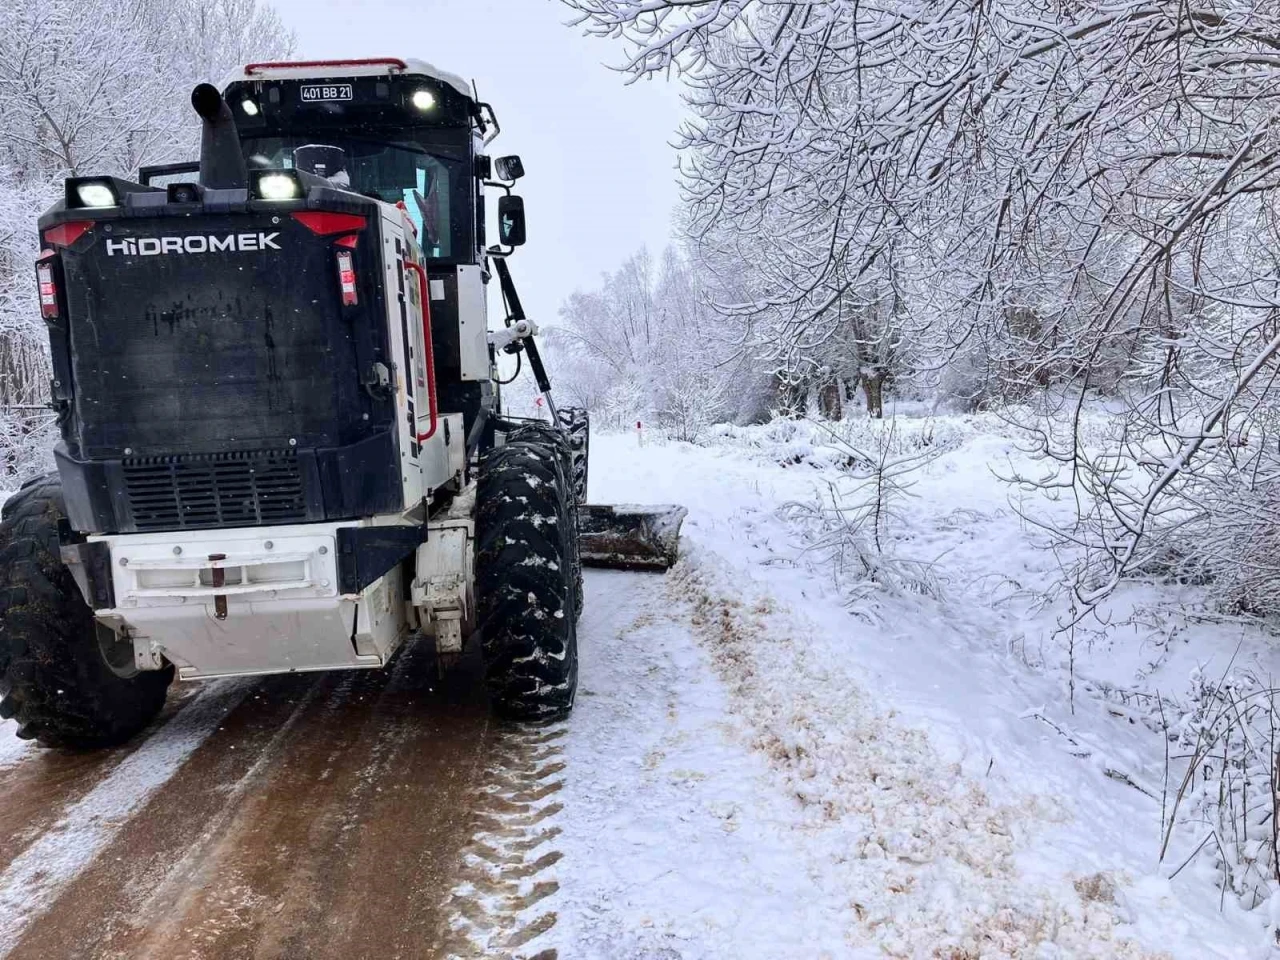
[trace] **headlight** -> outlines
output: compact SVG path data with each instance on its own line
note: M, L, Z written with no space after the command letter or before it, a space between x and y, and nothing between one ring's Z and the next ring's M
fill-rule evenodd
M260 199L272 201L280 201L296 199L300 197L302 192L300 183L294 175L281 172L270 172L258 177L256 183L256 193Z
M112 188L105 183L83 183L76 186L76 193L81 206L98 208L107 207L113 207L118 205L118 200Z
M413 93L412 98L412 103L415 108L424 112L432 109L436 104L436 96L430 91L425 89L421 89Z
M245 115L251 117L257 117L260 111L256 102L250 99L246 99L241 102L241 107Z

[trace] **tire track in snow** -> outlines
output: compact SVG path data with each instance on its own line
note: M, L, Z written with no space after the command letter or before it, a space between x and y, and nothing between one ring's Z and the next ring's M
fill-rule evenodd
M192 894L195 886L191 881L208 847L223 835L245 796L277 759L298 723L321 692L325 679L323 675L317 675L312 684L297 700L286 718L274 731L254 760L238 779L224 787L221 808L213 818L203 823L201 832L178 862L169 870L164 882L138 910L139 914L159 917L152 926L152 933L162 934L185 914L180 905L183 898ZM177 904L166 904L171 908L163 912L155 908L154 901L163 900L166 892L172 892L176 884L185 881L187 889L177 892ZM344 701L356 674L347 674L330 700L334 709Z
M77 877L157 790L161 788L248 693L253 685L250 681L226 681L211 685L111 771L102 781L65 811L61 818L9 864L0 878L0 957L15 948L28 924L51 906L59 891Z
M542 903L560 889L552 869L563 856L553 843L561 832L554 820L563 808L556 798L563 785L562 741L567 725L560 723L545 727L511 728L502 732L476 803L472 828L473 838L464 850L457 884L452 890L445 907L454 915L451 924L454 936L447 955L452 958L510 957L553 928L558 917ZM532 955L533 960L555 960L556 950L543 950Z
M93 753L68 753L40 748L33 743L25 761L0 771L0 862L0 876L10 863L60 819L66 811L92 789L146 739L140 736L138 745ZM0 729L0 737L6 736L25 746L28 742L18 740L11 730Z
M471 840L472 810L499 737L489 719L477 664L469 658L441 680L430 644L413 641L385 671L321 674L318 694L311 691L316 674L267 678L60 896L52 908L29 926L11 957L32 960L64 956L100 960L184 957L442 957L451 934L442 894L454 886L462 849Z
M840 651L760 589L749 586L719 557L699 549L681 559L667 582L671 601L692 611L692 622L756 747L766 756L805 813L809 828L829 852L831 876L848 891L855 919L849 932L852 943L901 957L1100 957L1151 960L1168 955L1152 952L1120 933L1120 905L1107 897L1086 897L1077 878L1076 893L1027 881L1018 868L1019 835L1060 814L1046 799L1028 795L1018 806L996 804L958 768L941 763L925 732L903 725L865 693L841 666Z
M189 687L173 689L161 713L145 732L119 747L94 751L76 751L41 748L33 741L22 740L16 737L16 722L0 723L0 842L0 876L23 850L53 826L68 810L146 742L150 734L162 728L198 696L200 689ZM13 758L6 764L5 757Z
M733 705L699 646L686 604L671 604L663 588L667 578L610 571L589 571L581 635L583 670L578 704L563 746L567 766L558 847L566 854L560 870L560 892L546 904L559 915L556 927L529 948L558 947L564 957L576 960L654 960L679 957L748 960L806 960L850 956L843 938L848 901L824 886L820 865L803 842L794 802L780 790L764 759L743 741L732 718Z

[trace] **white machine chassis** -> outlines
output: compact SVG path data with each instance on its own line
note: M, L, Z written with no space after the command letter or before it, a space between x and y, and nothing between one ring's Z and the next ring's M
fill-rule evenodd
M461 413L441 413L433 430L425 366L424 309L416 276L405 264L423 262L414 226L402 206L381 203L378 234L382 249L390 369L384 373L396 396L404 514L350 521L89 537L109 547L114 607L95 610L96 618L133 643L135 666L152 671L172 662L182 680L385 666L414 629L433 638L441 654L457 654L473 625L474 489L457 494L448 508L427 523L427 540L407 559L356 593L339 592L338 531L344 527L422 526L427 503L442 490L461 484L466 475L467 449ZM460 377L466 382L492 377L483 269L475 265L457 266ZM463 81L413 60L408 67L439 79L470 95ZM260 72L262 77L298 75L300 68L278 67ZM444 283L434 279L428 286L428 299L443 298ZM386 72L386 66L349 70L353 76Z
M182 680L385 666L414 628L435 637L442 653L457 653L472 624L473 525L462 507L429 524L426 541L413 556L357 593L339 593L338 529L373 524L366 521L93 537L109 546L116 607L94 611L99 620L133 643L136 666L147 671L173 662Z

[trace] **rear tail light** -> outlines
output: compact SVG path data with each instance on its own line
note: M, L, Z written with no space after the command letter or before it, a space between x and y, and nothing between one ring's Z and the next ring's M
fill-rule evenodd
M326 211L299 211L291 214L292 218L306 227L317 236L331 236L342 234L332 241L334 249L343 306L356 306L358 302L357 281L353 251L358 245L360 232L367 227L367 218L361 215Z
M352 251L345 249L341 249L336 252L336 257L341 294L342 306L356 306L358 301L356 277Z
M292 218L303 224L315 234L323 236L341 233L351 233L363 230L367 223L366 217L360 215L319 211L304 211L292 213Z
M37 261L36 267L41 311L42 317L47 320L55 319L59 316L58 293L54 269L54 258L55 254L51 251L45 251Z
M45 243L52 247L70 247L94 226L94 221L88 220L79 220L75 221L68 221L45 230L43 234Z

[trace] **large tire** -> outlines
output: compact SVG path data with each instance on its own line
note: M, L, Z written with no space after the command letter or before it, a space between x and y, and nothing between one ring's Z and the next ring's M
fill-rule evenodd
M572 497L568 448L558 430L533 423L509 432L505 444L487 453L481 462L477 485L476 530L476 583L477 621L491 701L496 712L505 719L520 721L549 721L563 718L571 711L576 693L578 666L576 624L581 603L580 565L578 561L576 505Z
M534 444L543 448L546 453L553 453L559 460L567 490L566 505L570 518L573 534L566 548L571 558L571 582L575 595L574 613L575 623L581 616L583 600L583 575L579 547L579 514L578 507L582 500L577 494L577 479L574 447L571 435L565 430L545 421L531 420L519 422L518 433L511 433L509 437L517 437L521 443Z
M132 664L132 645L118 642L111 630L97 623L71 575L60 559L59 523L66 515L58 477L53 473L27 485L5 503L0 528L0 717L17 720L19 738L35 739L45 746L87 749L121 744L147 726L162 708L174 670L138 671Z
M589 413L587 409L578 407L567 407L559 410L560 421L566 433L571 453L572 479L575 498L579 504L586 502L588 489L589 444L590 432Z

